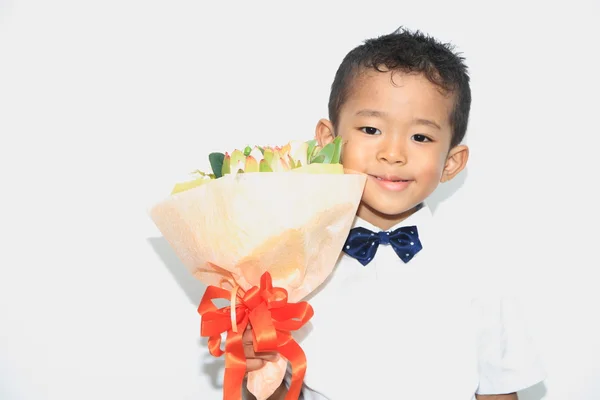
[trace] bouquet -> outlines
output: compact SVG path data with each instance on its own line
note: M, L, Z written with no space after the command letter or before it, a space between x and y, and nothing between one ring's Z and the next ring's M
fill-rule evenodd
M260 400L266 399L281 385L289 361L292 369L292 379L286 399L298 399L308 361L298 343L293 340L291 332L303 326L313 315L312 307L301 300L322 284L333 270L358 208L366 180L365 175L344 169L340 163L341 139L337 138L322 148L314 141L292 141L281 147L255 146L227 153L211 153L209 157L211 172L194 171L192 179L175 185L170 196L157 204L150 210L150 216L190 273L208 286L198 308L201 319L201 335L209 338L208 346L211 354L217 357L225 354L224 399L240 399L246 368L241 336L249 324L252 328L255 352L274 351L281 355L277 361L269 362L259 370L248 373L247 388ZM219 309L211 301L218 298L228 299L231 305ZM221 333L226 333L225 350L221 349Z

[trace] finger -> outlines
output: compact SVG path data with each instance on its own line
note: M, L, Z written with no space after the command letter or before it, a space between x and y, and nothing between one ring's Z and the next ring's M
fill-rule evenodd
M261 368L265 365L266 361L259 359L247 359L246 362L246 368L247 372L251 372L257 370Z
M263 359L261 360L270 361L277 361L279 358L279 353L275 352L259 352L254 354L254 358Z
M247 358L255 358L255 354L252 341L249 343L243 343L243 347L245 356Z
M249 343L243 343L244 354L246 358L257 358L262 359L268 361L277 361L279 358L279 353L274 351L266 352L255 352L252 341Z
M254 349L253 333L249 324L242 337L242 342L246 358L259 358L268 361L276 361L280 358L278 352L262 352L256 353Z
M242 341L244 345L251 344L253 343L253 334L251 329L249 325L248 326L248 327L244 332L242 336Z

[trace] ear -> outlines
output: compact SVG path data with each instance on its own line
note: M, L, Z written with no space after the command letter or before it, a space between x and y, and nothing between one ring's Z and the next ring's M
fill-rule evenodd
M317 124L315 132L315 138L320 146L323 147L334 140L335 136L333 124L329 120L325 119L321 119Z
M451 149L447 157L445 165L440 182L446 182L452 179L460 173L465 167L467 163L469 155L469 148L465 145L458 145Z

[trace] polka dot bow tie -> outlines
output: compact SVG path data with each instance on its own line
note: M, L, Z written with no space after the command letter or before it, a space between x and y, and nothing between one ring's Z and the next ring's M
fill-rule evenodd
M371 262L375 255L379 245L391 245L393 249L399 257L404 263L408 262L423 248L418 236L418 231L416 226L405 226L390 232L386 231L375 233L363 227L352 228L347 239L344 246L343 251L350 256L357 259L364 267Z

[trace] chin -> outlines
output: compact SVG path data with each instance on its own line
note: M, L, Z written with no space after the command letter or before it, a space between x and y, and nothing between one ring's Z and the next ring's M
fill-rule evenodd
M405 214L412 214L412 212L415 208L417 206L413 206L409 207L400 209L390 210L384 214L382 213L384 215L391 219L395 219L404 215Z
M372 212L386 219L395 219L399 217L403 214L409 213L417 206L422 202L420 202L401 205L397 202L394 204L383 204L374 202L372 203L366 203L365 206Z

